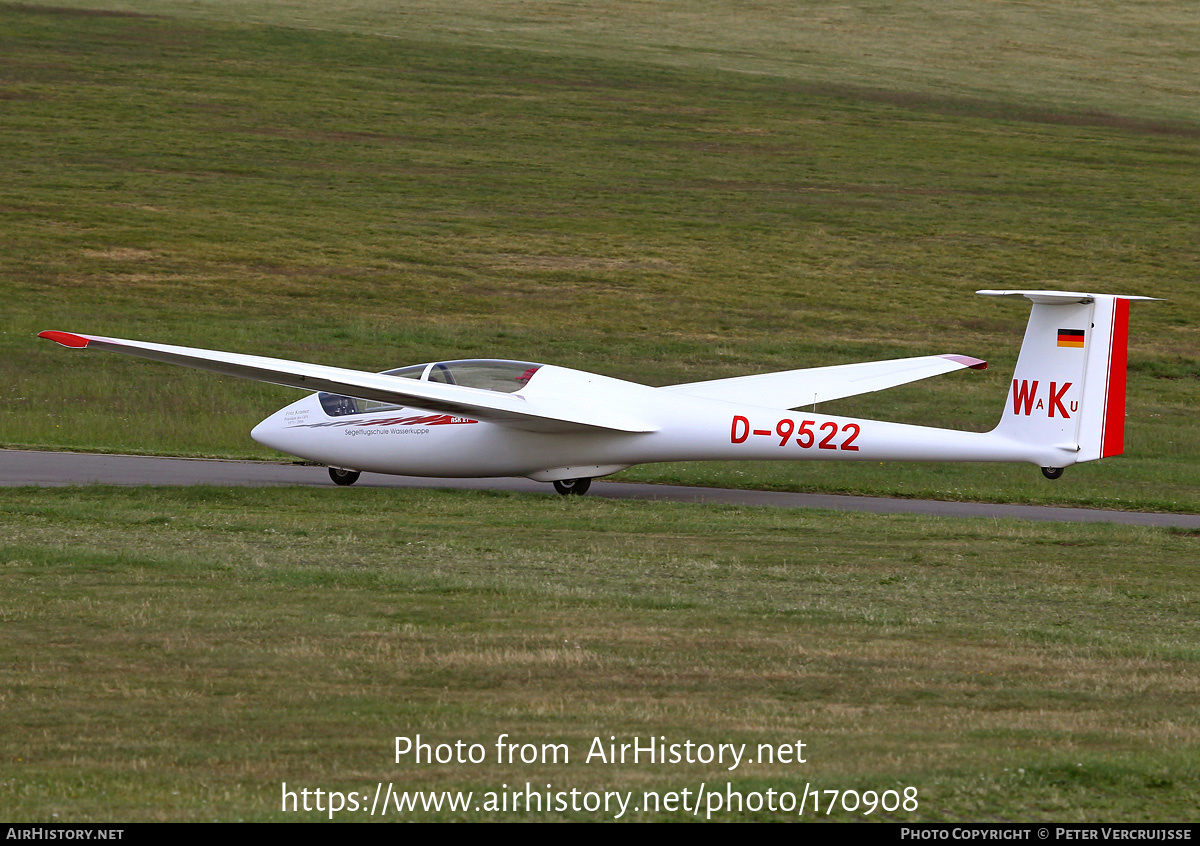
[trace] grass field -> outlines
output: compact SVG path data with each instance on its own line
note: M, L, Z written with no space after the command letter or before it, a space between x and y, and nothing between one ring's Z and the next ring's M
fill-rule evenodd
M822 407L828 411L984 431L998 419L1027 314L1022 304L974 297L978 287L1057 287L1166 297L1132 310L1127 455L1074 469L1052 485L1031 467L793 464L650 465L622 474L636 480L1200 512L1200 242L1195 207L1200 191L1200 11L1175 3L850 2L345 3L58 0L51 6L0 4L0 446L269 458L247 432L295 392L112 356L71 353L34 337L49 328L253 352L368 369L442 358L493 356L553 362L656 384L897 356L953 351L988 358L992 367ZM1182 531L851 515L446 492L83 488L0 491L0 817L17 820L279 819L280 783L327 789L497 789L500 784L665 792L731 780L739 789L920 789L919 820L1197 820L1197 537ZM809 744L806 766L603 766L581 762L591 737ZM497 735L570 746L569 766L396 766L392 737L419 732L438 741L494 742Z
M280 819L281 786L372 791L379 780L402 789L498 790L501 784L606 790L675 790L731 782L738 790L919 789L918 812L873 815L894 820L1195 820L1200 737L1195 533L1111 526L1067 526L447 492L283 490L87 489L8 491L0 509L4 692L0 705L0 806L8 819ZM670 742L806 743L806 765L664 766L583 763L592 737L666 736ZM517 742L564 743L574 757L560 765L396 765L393 737L418 734L431 741L492 744L504 732ZM442 814L422 818L603 818L603 814Z

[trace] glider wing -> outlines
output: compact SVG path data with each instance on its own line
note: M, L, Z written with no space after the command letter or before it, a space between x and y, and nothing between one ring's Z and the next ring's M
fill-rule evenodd
M607 431L642 433L656 429L611 407L599 406L564 390L562 397L542 395L533 401L517 393L511 394L374 373L266 357L45 330L39 335L68 347L104 350L153 360L192 367L216 373L312 391L322 391L492 422L520 429L540 432Z
M703 398L783 409L790 409L885 389L965 368L986 369L986 361L960 355L947 354L786 371L667 386L660 389Z

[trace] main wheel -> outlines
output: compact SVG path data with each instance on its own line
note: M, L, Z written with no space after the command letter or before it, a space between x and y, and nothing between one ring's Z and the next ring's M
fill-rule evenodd
M1059 467L1042 467L1041 471L1045 478L1052 480L1056 480L1062 476L1065 468Z
M583 495L588 491L591 482L591 478L578 478L573 479L554 481L553 484L557 492L562 495Z
M331 480L336 484L340 486L347 486L352 485L360 479L361 472L332 467L329 467L328 470Z

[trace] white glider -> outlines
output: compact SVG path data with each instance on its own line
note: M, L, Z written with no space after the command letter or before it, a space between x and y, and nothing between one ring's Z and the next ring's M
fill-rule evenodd
M984 369L987 362L961 355L938 355L778 372L657 388L557 366L505 360L444 361L374 373L265 357L54 331L39 334L68 347L106 350L315 392L274 413L252 429L252 438L274 449L327 465L335 483L352 485L362 471L430 477L524 477L553 483L560 494L585 493L591 480L639 463L708 460L1011 461L1038 464L1048 478L1058 478L1066 466L1123 452L1129 301L1151 299L1070 291L979 291L985 295L1022 295L1034 303L1010 391L998 426L989 433L977 433L826 415L796 409L835 399L872 392L964 368Z

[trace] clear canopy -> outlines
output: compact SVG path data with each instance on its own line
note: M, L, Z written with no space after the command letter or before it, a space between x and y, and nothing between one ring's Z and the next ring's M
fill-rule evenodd
M528 362L484 359L468 359L409 366L384 372L389 375L412 379L508 393L516 392L525 386L542 365ZM371 413L399 408L400 405L322 392L318 396L325 412L331 416Z

